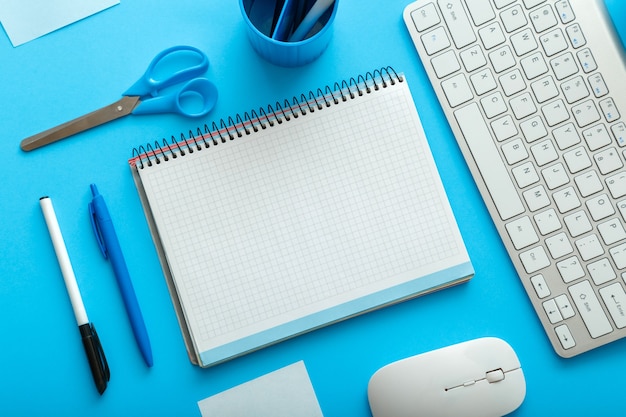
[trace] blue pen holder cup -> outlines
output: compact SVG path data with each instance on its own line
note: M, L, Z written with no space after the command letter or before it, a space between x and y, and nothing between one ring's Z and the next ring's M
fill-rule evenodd
M277 20L280 10L276 10L278 1L274 0L239 0L240 7L246 26L248 37L254 50L262 57L273 64L286 67L294 67L303 65L311 62L320 56L326 48L332 36L332 28L338 6L338 0L333 3L319 19L309 34L305 39L298 41L279 40L272 38L272 33L275 29ZM286 4L292 0L285 0Z

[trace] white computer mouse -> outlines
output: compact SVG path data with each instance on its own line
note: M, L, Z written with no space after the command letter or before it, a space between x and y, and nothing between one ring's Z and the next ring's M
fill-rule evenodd
M369 381L368 396L373 417L498 417L506 415L519 407L525 398L526 390L525 378L517 355L509 344L499 338L487 337L472 340L424 353L392 363L378 370Z

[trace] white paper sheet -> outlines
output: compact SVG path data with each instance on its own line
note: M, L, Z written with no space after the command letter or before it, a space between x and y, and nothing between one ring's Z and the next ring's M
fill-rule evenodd
M37 38L108 8L120 3L120 0L83 0L79 1L73 0L0 0L0 21L12 44L16 47Z
M306 369L304 362L301 361L260 377L198 402L202 417L247 417L251 416L260 417L323 417L322 413Z

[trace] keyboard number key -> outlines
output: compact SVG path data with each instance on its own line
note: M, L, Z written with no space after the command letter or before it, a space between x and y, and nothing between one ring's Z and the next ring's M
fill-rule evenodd
M430 3L412 12L411 16L415 26L418 31L421 32L434 26L439 23L440 23L440 19L437 13L436 6L432 3Z

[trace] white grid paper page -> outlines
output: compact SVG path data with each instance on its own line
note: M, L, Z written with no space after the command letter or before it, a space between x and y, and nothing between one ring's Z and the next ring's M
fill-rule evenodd
M467 261L467 256L439 180L405 81L297 118L254 134L139 170L142 181L189 328L199 353L239 339Z

